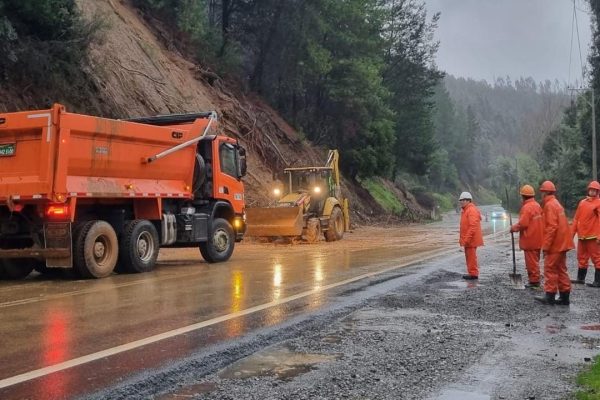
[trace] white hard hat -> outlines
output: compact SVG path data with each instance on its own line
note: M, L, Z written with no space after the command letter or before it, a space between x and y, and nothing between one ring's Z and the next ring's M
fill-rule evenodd
M459 197L459 200L465 200L463 199L472 200L472 196L470 192L462 192Z

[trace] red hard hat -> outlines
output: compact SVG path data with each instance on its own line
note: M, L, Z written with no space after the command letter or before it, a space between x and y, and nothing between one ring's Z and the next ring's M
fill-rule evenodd
M542 192L556 192L556 188L554 184L551 181L547 180L542 183L539 190Z
M600 190L600 183L599 183L596 181L592 181L588 184L587 188L588 190L591 189Z

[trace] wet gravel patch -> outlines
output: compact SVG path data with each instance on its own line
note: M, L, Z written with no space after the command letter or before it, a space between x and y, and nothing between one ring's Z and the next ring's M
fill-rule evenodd
M488 244L480 253L481 274L479 282L463 282L464 254L458 253L398 272L354 284L330 296L328 306L309 315L293 319L275 328L257 332L240 340L205 349L192 357L155 373L135 377L114 388L96 394L90 398L225 399L436 399L441 398L514 399L564 399L574 397L576 375L600 349L600 331L580 329L600 322L600 290L582 286L574 287L571 307L549 307L534 302L533 296L542 292L512 289L508 276L512 268L508 241ZM568 265L575 264L571 253ZM517 260L522 266L522 254Z

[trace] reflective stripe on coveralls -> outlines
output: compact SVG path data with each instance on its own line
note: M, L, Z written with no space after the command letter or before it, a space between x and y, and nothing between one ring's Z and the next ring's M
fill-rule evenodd
M596 239L590 239L586 240L578 240L577 249L578 269L588 269L588 262L591 257L592 261L595 268L600 270L600 246Z
M514 232L519 232L519 246L524 252L525 263L528 275L528 279L529 283L540 283L540 269L539 265L540 255L540 251L543 241L543 224L542 209L540 205L536 202L534 198L530 198L524 201L520 210L519 221L510 228Z
M528 275L528 280L530 284L535 283L540 283L540 268L539 263L541 250L539 249L537 250L524 250L525 263Z
M567 251L562 251L564 252L550 253L546 252L544 256L544 290L546 293L569 292L571 291L571 283L567 272L566 261L566 257Z
M481 214L477 207L472 203L467 203L463 208L461 216L460 227L460 235L459 244L464 247L468 275L479 277L479 270L476 252L476 248L483 245L483 237L481 227Z
M578 269L587 269L590 257L593 264L596 269L600 269L600 247L597 243L597 240L600 236L600 199L596 197L587 197L579 202L571 227L572 235L578 235L577 251Z
M476 247L464 247L466 261L467 269L467 273L472 276L479 277L479 272L478 261L476 251Z
M566 252L574 248L572 236L564 210L554 195L546 195L543 200L544 240L542 249L544 250L544 289L546 293L566 292L570 292L571 285L566 266Z
M599 237L600 233L600 199L596 197L587 197L579 202L572 224L571 228L573 236L576 234L580 240L595 239Z

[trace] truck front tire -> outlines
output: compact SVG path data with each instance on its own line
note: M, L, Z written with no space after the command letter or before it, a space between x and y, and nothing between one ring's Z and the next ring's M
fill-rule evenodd
M98 220L86 222L75 229L73 252L74 266L77 273L83 278L101 278L109 276L113 271L116 265L118 257L118 242L116 234L114 230L110 224L104 221Z
M230 223L226 219L218 218L212 222L208 238L208 241L199 243L199 248L202 256L207 262L212 263L227 261L231 256L233 252L235 243L235 233Z
M133 220L126 224L121 238L119 252L118 271L136 273L148 272L154 269L158 255L159 249L159 242L158 233L154 225L149 220Z

